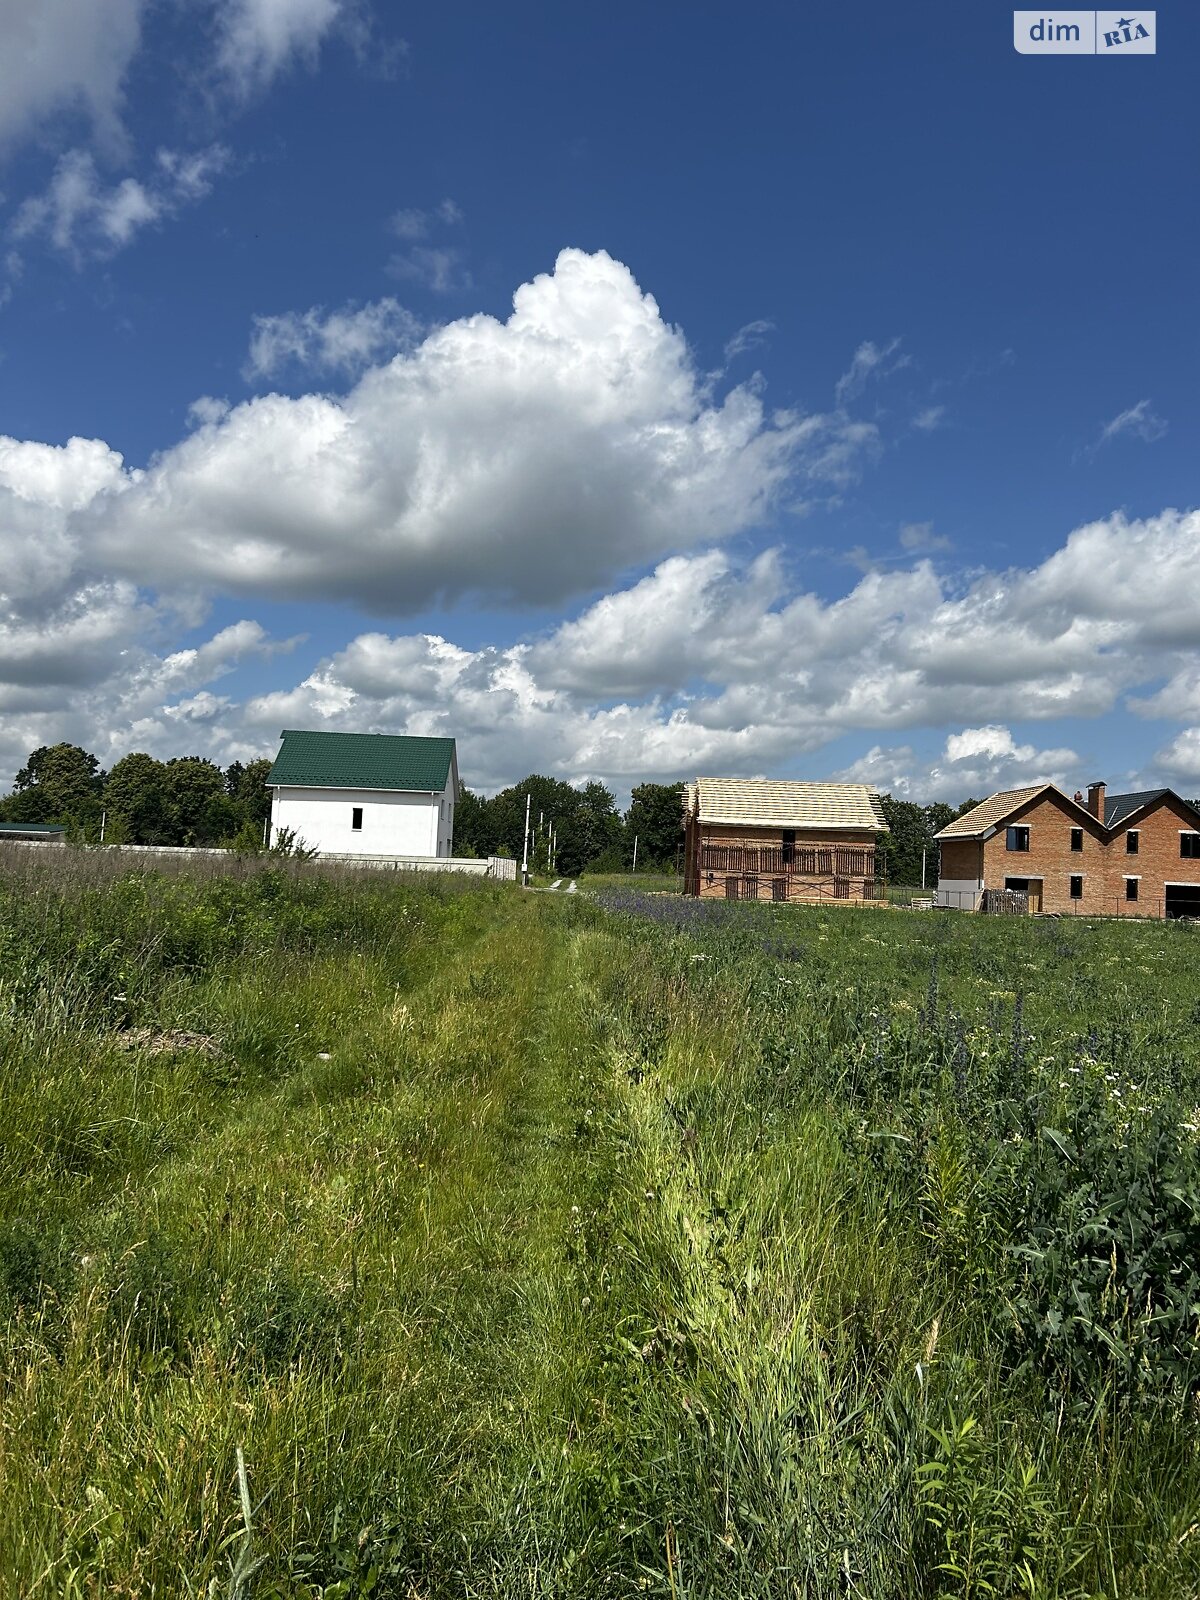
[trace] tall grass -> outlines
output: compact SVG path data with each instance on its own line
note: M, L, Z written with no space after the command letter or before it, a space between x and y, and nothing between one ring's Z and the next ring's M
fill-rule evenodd
M58 871L0 875L0 1076L6 1112L0 1173L0 1592L15 1595L460 1596L1186 1596L1199 1582L1193 1321L1178 1320L1196 1193L1193 1133L1200 1050L1193 943L1183 930L762 908L691 910L655 895L600 904L470 881L272 869L209 875L107 873L65 854ZM1125 1229L1137 1242L1139 1301L1087 1273Z

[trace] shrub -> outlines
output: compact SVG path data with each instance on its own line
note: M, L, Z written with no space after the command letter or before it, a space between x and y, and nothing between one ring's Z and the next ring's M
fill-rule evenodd
M1155 1107L1141 1125L1125 1130L1115 1127L1098 1094L1081 1093L1065 1130L1043 1129L1030 1154L1023 1236L1012 1248L1022 1268L1014 1305L1018 1334L1057 1386L1080 1404L1091 1404L1103 1390L1129 1402L1156 1394L1180 1403L1195 1391L1200 1370L1195 1334L1200 1311L1200 1168L1195 1145L1181 1133L1178 1109L1169 1103Z

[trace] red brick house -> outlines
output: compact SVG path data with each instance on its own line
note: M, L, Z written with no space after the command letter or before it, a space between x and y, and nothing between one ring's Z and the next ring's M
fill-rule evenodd
M1096 783L1072 798L1050 783L997 793L935 835L941 848L937 904L965 909L988 909L988 892L1009 889L1025 895L1029 912L1156 917L1200 916L1200 811L1168 788L1107 796L1105 783Z
M684 786L684 893L703 897L844 903L883 900L885 887L876 877L875 838L887 829L876 791L864 785L701 778Z

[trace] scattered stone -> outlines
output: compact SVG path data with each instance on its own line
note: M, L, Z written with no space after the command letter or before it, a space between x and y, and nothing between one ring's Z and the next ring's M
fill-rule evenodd
M124 1031L117 1035L118 1048L129 1051L140 1050L150 1054L179 1054L187 1052L203 1054L212 1057L221 1055L222 1046L216 1037L186 1030L172 1029L162 1030L144 1026Z

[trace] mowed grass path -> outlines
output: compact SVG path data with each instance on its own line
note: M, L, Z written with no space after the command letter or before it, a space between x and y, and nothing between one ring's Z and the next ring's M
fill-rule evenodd
M0 1082L8 1112L0 1166L0 1563L3 1596L581 1596L1175 1596L1197 1592L1199 1474L1192 1411L1063 1418L1029 1377L1008 1372L975 1253L987 1229L972 1209L976 1183L949 1121L929 1148L917 1204L858 1108L830 1091L829 1063L926 1050L918 1035L881 1042L878 998L845 966L857 950L891 980L899 1028L926 984L927 925L871 913L799 914L785 924L816 965L760 954L735 931L709 941L606 914L587 901L493 889L283 884L157 889L144 904L96 900L81 925L112 929L85 951L74 923L61 984L43 985L64 911L40 900L25 909L51 953L0 994ZM194 915L210 953L150 971L173 927ZM1023 966L1020 929L984 930ZM130 1050L128 1022L149 1030ZM954 956L969 988L969 951Z
M233 1467L240 1446L254 1503L255 1554L268 1553L246 1593L313 1558L315 1579L329 1579L331 1552L354 1568L366 1514L380 1514L366 1564L473 1567L508 1561L506 1518L537 1485L535 1438L564 1444L563 1396L571 1390L582 1322L573 1237L601 1179L575 1128L593 1112L605 1064L577 991L575 943L527 900L514 896L469 905L439 950L422 953L416 982L395 984L365 961L308 961L276 973L269 1017L287 1029L291 986L315 1051L281 1080L187 1106L167 1092L177 1154L145 1162L133 1185L113 1166L108 1195L93 1163L64 1183L53 1148L36 1151L76 1232L69 1298L10 1323L0 1430L0 1578L7 1593L178 1593L230 1575L221 1545L244 1530ZM60 1027L56 1037L89 1073L89 1131L163 1113L161 1080L219 1077L221 1067L202 1056L149 1054L138 1060ZM191 993L186 1020L204 1024L207 995ZM253 1010L260 971L238 999ZM86 1192L86 1217L73 1210L71 1188ZM331 1023L314 1038L313 1014Z

